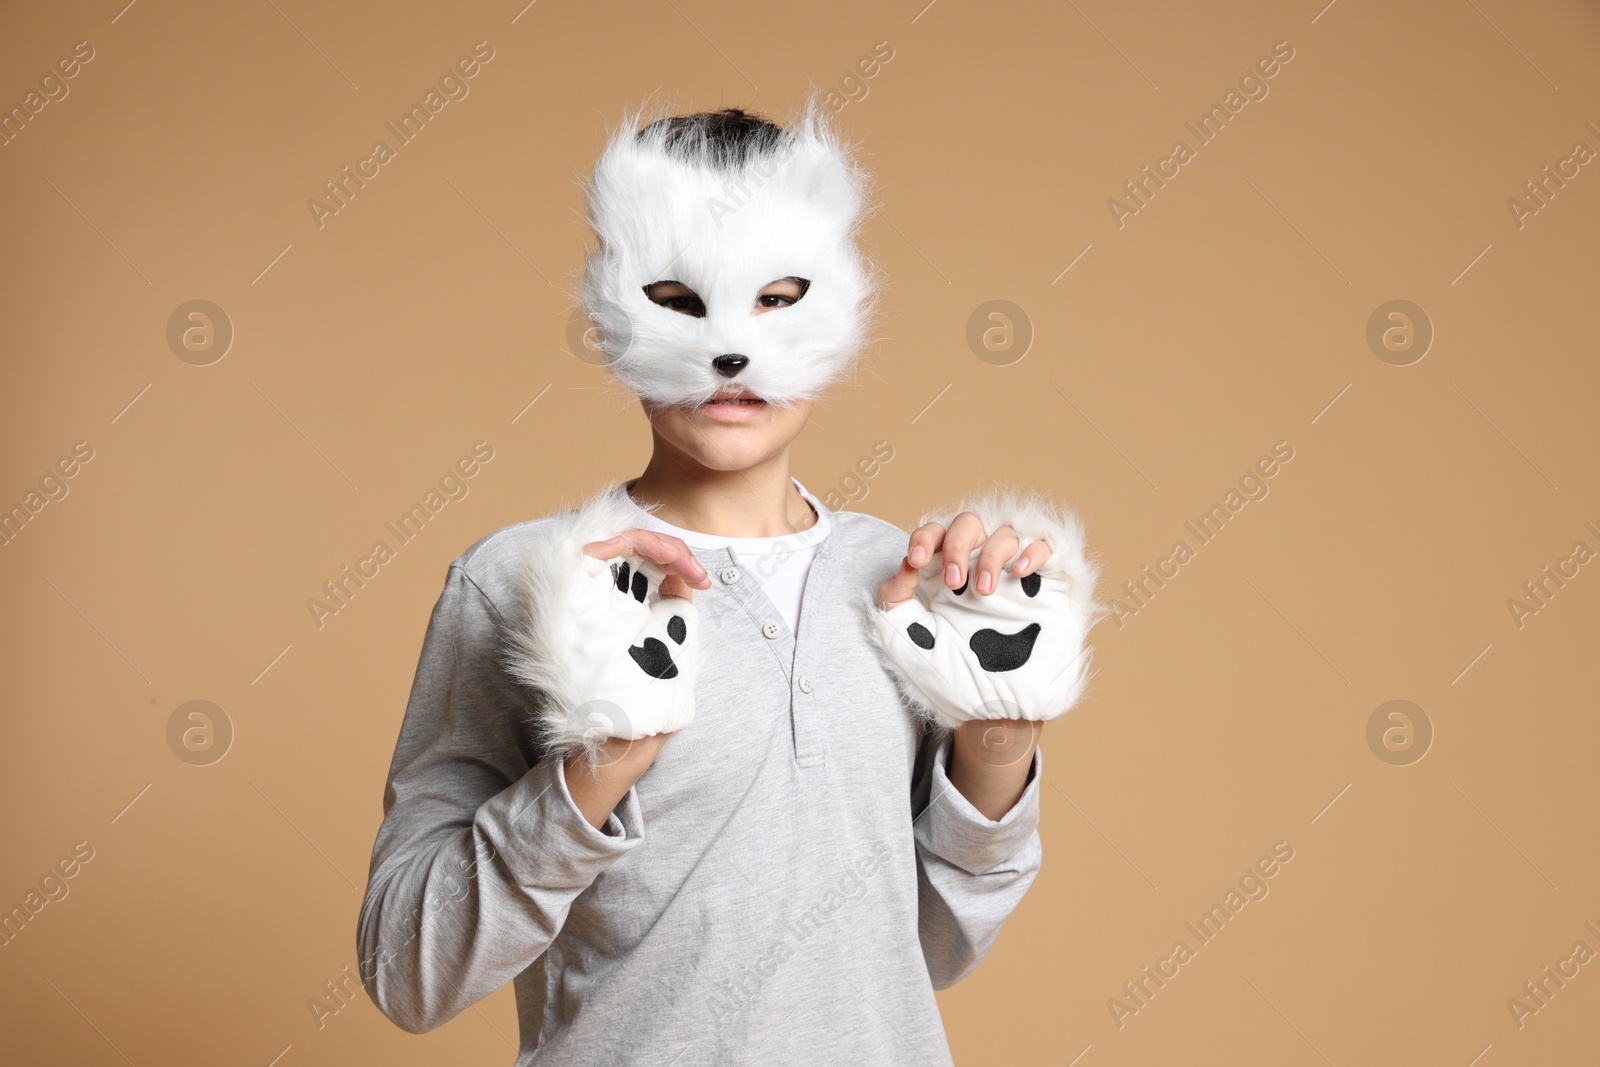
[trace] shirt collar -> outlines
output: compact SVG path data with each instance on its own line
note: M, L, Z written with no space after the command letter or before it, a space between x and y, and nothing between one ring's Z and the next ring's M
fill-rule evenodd
M642 528L659 530L681 538L698 557L713 553L720 559L725 559L730 548L736 553L757 554L775 551L784 541L791 541L795 548L815 545L820 553L831 554L837 521L834 512L791 475L791 482L816 513L817 520L811 527L793 534L764 538L729 538L676 527L657 518L633 501L628 491L637 479L629 479L618 485L615 492L638 513Z

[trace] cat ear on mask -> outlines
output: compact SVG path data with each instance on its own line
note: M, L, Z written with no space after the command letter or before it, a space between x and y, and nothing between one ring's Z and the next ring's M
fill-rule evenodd
M794 140L790 155L802 161L795 169L800 178L800 190L832 217L844 221L851 233L859 228L866 212L870 178L855 158L850 148L823 116L821 104L814 97L790 128Z

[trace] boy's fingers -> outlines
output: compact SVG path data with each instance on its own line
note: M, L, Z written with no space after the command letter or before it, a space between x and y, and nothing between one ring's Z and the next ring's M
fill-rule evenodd
M603 541L589 542L583 546L583 552L587 555L600 559L608 559L625 550L621 543L623 538L619 536Z
M640 556L682 576L686 584L695 588L710 588L709 575L682 540L675 536L634 528L605 541L592 542L584 546L585 553L600 559L609 559L619 556Z
M911 599L919 578L918 570L903 558L896 574L880 585L878 592L880 605L885 611Z
M923 525L912 533L909 544L907 558L913 567L921 567L927 565L941 548L945 535L945 528L939 523L931 522Z
M958 588L968 580L968 564L973 550L981 546L985 540L985 533L981 520L971 512L963 512L954 519L945 535L942 549L943 579L947 588Z
M1011 568L1014 574L1021 576L1032 572L1044 563L1052 553L1052 547L1046 541L1035 541L1030 544L1013 564Z
M593 557L604 560L623 556L644 554L635 546L635 535L642 534L647 531L631 530L605 540L592 542L585 545L583 549L584 553Z
M673 598L682 599L693 602L692 590L680 575L676 573L668 573L659 586L659 596L664 599Z
M1020 546L1020 539L1010 525L1003 525L990 534L981 551L976 565L977 571L974 577L974 587L979 595L990 595L997 587L1002 566Z

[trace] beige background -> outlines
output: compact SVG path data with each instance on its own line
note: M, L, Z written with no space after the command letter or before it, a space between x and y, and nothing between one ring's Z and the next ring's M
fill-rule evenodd
M837 121L868 150L883 203L865 238L892 278L882 336L858 380L822 406L795 459L803 483L898 523L995 476L1051 490L1082 509L1112 597L1185 538L1196 554L1137 614L1099 626L1092 698L1046 734L1045 869L983 967L940 999L959 1064L1592 1064L1600 1053L1600 964L1589 963L1519 1028L1506 1002L1600 927L1595 696L1600 566L1587 564L1519 627L1507 602L1580 541L1600 552L1594 308L1600 164L1590 162L1520 228L1506 202L1581 141L1600 151L1599 12L1575 0L1530 9L1502 0L1427 3L1023 4L468 3L395 5L108 2L17 6L0 16L0 103L16 103L82 39L95 55L1 152L2 505L18 504L79 440L94 456L0 553L7 666L0 905L19 906L78 841L94 856L0 953L5 1059L32 1064L511 1063L516 1022L508 989L423 1038L397 1030L361 994L320 1026L308 1002L355 963L354 928L387 767L424 629L448 562L480 536L642 469L647 425L597 368L566 352L570 286L585 240L576 181L623 110L657 89L681 111L741 103L783 118L811 84L851 89ZM306 205L480 39L495 50L469 88L319 230ZM1119 1029L1107 1004L1279 840L1295 850L1269 888ZM348 605L318 629L306 604L481 439L495 457ZM1421 361L1393 367L1367 347L1368 317L1395 298L1419 304L1437 335ZM235 731L225 759L193 767L168 748L167 721L188 700L214 701ZM236 334L220 361L191 366L168 348L167 319L196 298L219 304ZM1418 704L1435 733L1424 759L1397 767L1368 748L1368 718L1394 698ZM1210 145L1185 130L1280 40L1295 54ZM1295 454L1210 545L1185 530L1280 440ZM1182 137L1197 155L1120 230L1106 202ZM1035 337L980 361L966 341L969 317L990 299L1017 304ZM880 440L895 458L858 483L849 474ZM869 81L847 75L882 40L894 51Z

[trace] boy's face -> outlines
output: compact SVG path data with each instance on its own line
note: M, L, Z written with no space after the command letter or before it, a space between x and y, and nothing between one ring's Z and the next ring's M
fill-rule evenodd
M668 405L645 400L642 405L657 437L665 441L683 458L711 470L743 470L773 458L788 448L807 422L813 402L803 399L784 404L769 403L741 384L736 370L722 391L708 401L691 405ZM807 280L788 276L765 285L755 295L749 315L778 314L802 300L808 287ZM691 317L703 317L706 309L700 296L687 286L671 279L645 286L645 295L658 306Z

